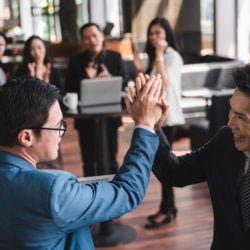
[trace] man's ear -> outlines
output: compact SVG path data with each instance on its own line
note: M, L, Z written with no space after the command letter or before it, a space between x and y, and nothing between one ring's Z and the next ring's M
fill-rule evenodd
M32 146L34 138L33 139L34 135L34 134L32 130L30 129L24 129L20 131L17 136L18 142L19 144L23 146L28 147Z

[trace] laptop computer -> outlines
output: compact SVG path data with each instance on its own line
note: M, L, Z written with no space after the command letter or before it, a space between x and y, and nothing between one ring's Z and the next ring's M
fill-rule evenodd
M119 75L114 77L105 78L87 79L83 79L80 84L80 100L78 104L80 109L82 113L111 112L121 111L121 101L122 85L123 79Z
M114 76L116 77L101 78L91 79L85 79L81 80L80 87L80 97L79 106L82 107L99 106L115 104L119 104L121 103L122 81L122 77L118 76Z

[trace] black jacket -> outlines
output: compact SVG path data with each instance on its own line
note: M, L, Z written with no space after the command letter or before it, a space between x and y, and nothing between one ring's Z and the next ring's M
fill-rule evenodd
M87 50L72 57L69 62L68 67L68 71L66 83L66 92L75 92L80 93L80 80L88 78L85 69L91 61L91 53ZM117 52L105 49L103 49L100 54L97 60L97 63L105 65L112 76L123 76L123 90L126 84L126 77L124 72L124 68L123 61L121 55ZM85 119L83 120L79 119L75 119L75 128L81 129L82 125L87 123L91 126L93 119ZM121 118L108 118L109 126L116 128L121 125Z
M90 52L87 50L85 51L72 57L69 62L68 67L68 71L66 83L66 91L69 92L77 92L79 95L80 85L80 80L88 78L85 69L91 61L91 56ZM98 58L97 61L98 64L104 64L107 68L110 73L114 76L122 76L124 80L124 84L123 88L125 87L126 83L126 77L124 71L124 67L121 55L117 52L105 49L103 49Z
M245 162L245 155L237 150L234 145L232 133L230 127L222 127L219 131L209 142L199 149L189 154L179 157L170 152L170 147L163 133L159 132L160 144L158 152L155 159L154 172L160 181L166 181L172 185L180 187L205 181L207 181L211 197L214 215L214 234L211 249L221 250L225 249L232 250L250 249L250 231L244 231L241 222L241 217L238 192L239 193L240 178Z

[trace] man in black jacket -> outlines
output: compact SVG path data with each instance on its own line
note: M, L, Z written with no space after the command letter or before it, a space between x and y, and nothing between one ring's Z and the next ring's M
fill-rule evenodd
M244 67L239 69L234 72L234 79L237 87L230 101L230 109L228 127L222 127L212 139L202 147L195 151L185 155L178 157L171 152L169 144L161 130L157 132L160 139L160 145L156 156L153 170L158 179L162 182L166 182L171 185L180 187L206 181L208 185L212 201L214 216L214 235L211 249L216 250L250 250L250 177L247 175L250 174L250 149L250 64ZM249 203L242 205L241 192L243 184L247 179L249 183L244 197ZM249 219L247 225L243 219L245 212ZM141 90L137 87L137 93Z
M85 51L71 58L68 67L68 74L66 84L66 92L77 92L79 95L80 85L80 81L83 79L90 79L115 76L122 76L125 80L125 76L122 58L120 54L114 51L108 50L103 47L104 39L104 35L99 26L94 23L87 23L81 27L80 32L82 43L86 49ZM85 176L91 176L96 175L95 164L97 162L94 144L95 140L95 128L93 119L75 119L75 127L79 133L79 138L81 149L82 158L84 162L84 170ZM111 173L115 173L117 170L117 165L116 156L118 148L118 131L117 133L118 127L122 124L120 118L108 118L107 123L107 133L109 140L109 156L111 163Z

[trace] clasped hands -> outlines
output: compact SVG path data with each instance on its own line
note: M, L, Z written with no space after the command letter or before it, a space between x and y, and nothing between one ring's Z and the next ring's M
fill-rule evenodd
M135 87L129 86L129 93L125 95L125 102L128 113L130 114L136 125L141 125L146 126L156 131L163 123L167 117L168 104L167 104L162 86L162 81L160 75L154 76L144 75L140 72L137 78L136 77Z
M97 78L101 78L110 77L112 76L105 65L103 64L99 64L92 62L91 61L85 69L87 75L90 79ZM101 68L101 72L98 73L98 66L100 70Z
M36 77L40 79L46 81L44 82L49 82L49 78L51 73L51 64L49 63L45 65L44 66L43 62L30 62L32 63L28 63L28 68L30 77L31 76Z

